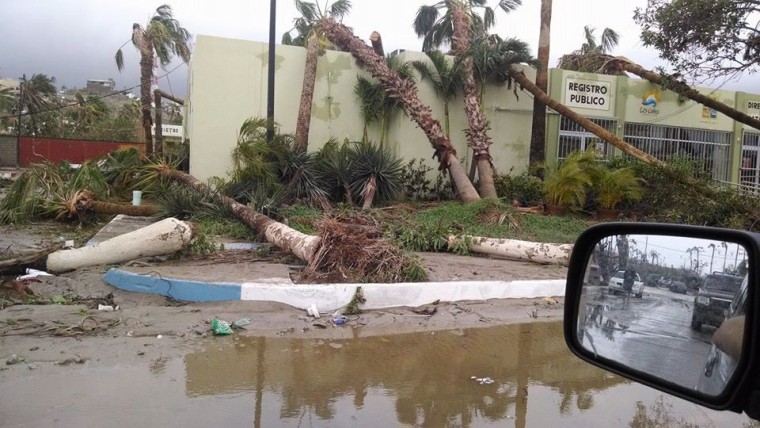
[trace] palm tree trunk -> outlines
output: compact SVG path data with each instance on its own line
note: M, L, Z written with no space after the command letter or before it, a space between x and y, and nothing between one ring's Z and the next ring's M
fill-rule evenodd
M367 209L371 208L373 203L377 188L377 178L374 174L370 179L370 180L365 187L362 195L364 200L362 208Z
M162 96L160 90L156 89L153 94L155 102L155 138L154 151L157 158L160 159L162 158L162 153L163 149L162 144Z
M402 79L398 74L387 66L384 59L379 56L368 46L354 35L350 29L330 18L325 18L319 21L318 26L335 45L351 53L363 67L369 71L383 86L390 97L398 100L402 107L418 125L428 138L435 151L434 156L438 159L441 169L448 169L455 184L461 198L465 203L481 199L470 181L466 177L456 156L456 151L444 133L439 122L433 118L430 107L423 104L418 97L415 83L410 80Z
M444 125L445 129L444 129L446 137L450 139L450 123L449 106L449 102L448 100L444 100L444 118L445 120Z
M217 195L217 200L229 207L236 217L259 234L264 235L268 242L281 248L289 251L303 261L310 262L321 242L321 237L306 235L253 210L229 197ZM160 176L172 179L205 194L208 190L207 186L188 174L164 166L159 172Z
M306 50L306 58L300 103L297 121L296 130L293 149L297 151L306 151L308 147L308 141L310 126L312 104L315 85L319 51L318 48L318 40L316 34L312 33L309 37Z
M141 59L140 63L141 69L141 92L142 120L142 125L144 134L146 155L152 156L154 152L152 134L151 101L152 99L150 91L153 72L153 51L151 45L149 51L147 46L144 53L141 49Z
M466 115L468 120L468 129L465 133L467 137L468 143L474 154L473 158L478 164L478 184L481 197L486 198L498 198L493 179L493 170L489 148L492 142L487 132L489 125L487 120L481 111L478 98L478 91L474 76L473 57L469 54L471 37L470 28L470 20L462 5L454 0L451 7L453 17L454 33L452 37L454 54L458 57L464 58L463 62L464 76L463 95Z
M639 65L630 62L623 58L612 58L610 61L627 72L634 74L657 85L661 85L670 90L710 108L716 110L737 121L751 126L756 129L760 130L760 121L721 102L708 97L700 93L683 82L679 80L665 78L660 74L645 69Z
M552 0L541 0L541 19L538 52L537 54L538 64L536 75L536 85L542 92L547 92L548 82L548 66L550 50L550 31L552 11ZM534 98L532 125L532 131L529 158L529 165L534 165L545 160L546 111L546 105L537 98Z

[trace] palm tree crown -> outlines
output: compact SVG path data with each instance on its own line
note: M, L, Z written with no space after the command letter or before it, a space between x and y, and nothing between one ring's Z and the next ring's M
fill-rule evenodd
M171 5L162 5L157 8L155 14L144 29L139 23L133 23L132 44L144 55L155 55L159 60L162 66L168 65L175 54L185 62L190 60L190 43L191 35L173 16ZM121 48L116 53L115 60L119 71L124 69L123 54Z
M423 37L423 45L422 50L426 52L440 47L445 44L451 44L454 28L451 8L452 2L460 2L465 6L471 18L472 34L484 33L495 24L495 9L488 6L488 0L444 0L431 5L424 5L419 8L413 24L415 32L419 37ZM499 0L496 7L507 13L521 5L521 0ZM483 16L473 12L475 8L483 8Z

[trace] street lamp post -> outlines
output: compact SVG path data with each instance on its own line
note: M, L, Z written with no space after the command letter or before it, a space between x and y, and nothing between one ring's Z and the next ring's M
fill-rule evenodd
M274 122L275 74L275 42L276 0L270 0L270 17L269 34L268 57L268 83L267 106L267 141L270 143L274 135Z

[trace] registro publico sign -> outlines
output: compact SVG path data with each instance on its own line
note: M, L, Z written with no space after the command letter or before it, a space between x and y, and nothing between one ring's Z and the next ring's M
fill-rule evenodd
M162 125L162 136L167 137L176 137L181 138L183 134L183 127L180 125ZM152 128L153 135L155 135L155 124Z
M610 99L611 87L610 82L581 80L577 79L567 78L565 82L565 97L564 104L570 107L597 110L603 110L608 111L610 108Z

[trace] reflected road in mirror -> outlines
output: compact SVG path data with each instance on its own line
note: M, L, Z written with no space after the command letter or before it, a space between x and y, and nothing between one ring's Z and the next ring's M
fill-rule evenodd
M738 299L746 271L746 251L736 244L695 238L630 235L607 237L597 244L587 267L581 298L578 323L578 337L583 347L597 356L616 361L626 366L710 395L720 394L733 373L736 359L727 355L713 343L713 335L725 318L743 314L744 302Z

